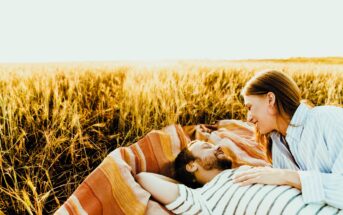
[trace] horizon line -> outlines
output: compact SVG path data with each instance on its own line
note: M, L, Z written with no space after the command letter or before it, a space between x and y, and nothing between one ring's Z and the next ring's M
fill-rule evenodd
M296 56L294 57L287 57L265 58L245 58L229 59L225 59L217 58L219 59L201 58L189 58L171 59L173 58L167 59L117 59L109 60L111 59L105 60L59 60L53 61L55 60L49 61L15 61L1 62L0 60L0 65L9 64L62 64L85 63L139 63L143 63L166 62L171 62L194 61L230 61L267 61L282 60L311 59L343 59L343 56L332 56L310 57Z

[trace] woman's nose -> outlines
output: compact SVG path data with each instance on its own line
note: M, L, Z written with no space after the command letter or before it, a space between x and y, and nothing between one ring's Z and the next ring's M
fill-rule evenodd
M248 122L252 122L252 117L250 112L248 112L247 116L247 120Z

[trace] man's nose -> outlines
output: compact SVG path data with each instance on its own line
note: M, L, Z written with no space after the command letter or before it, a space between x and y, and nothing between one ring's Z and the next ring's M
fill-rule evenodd
M217 145L215 147L215 151L219 151L222 150L221 146Z

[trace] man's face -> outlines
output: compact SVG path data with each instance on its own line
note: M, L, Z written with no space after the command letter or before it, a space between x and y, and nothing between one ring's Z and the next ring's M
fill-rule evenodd
M226 169L231 168L231 161L227 157L219 146L216 146L210 143L198 140L194 141L192 141L188 146L188 148L197 159L196 162L198 162L204 169L209 170L216 168L219 169Z

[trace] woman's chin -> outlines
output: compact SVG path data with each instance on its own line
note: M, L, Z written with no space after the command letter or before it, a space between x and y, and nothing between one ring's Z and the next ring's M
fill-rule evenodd
M275 130L265 129L260 129L259 132L261 135L265 135L270 133L271 132Z
M264 135L269 133L269 131L267 131L264 129L260 129L258 130L260 134Z

